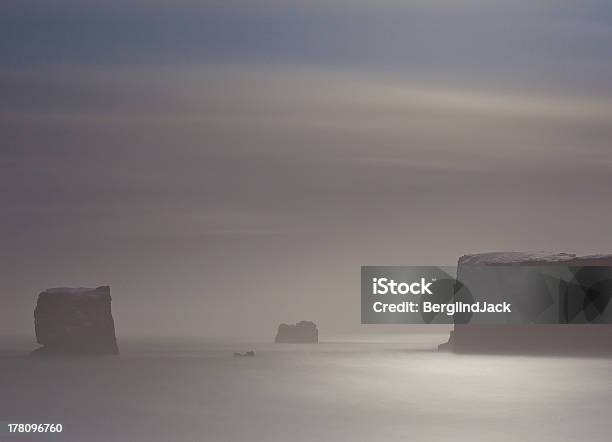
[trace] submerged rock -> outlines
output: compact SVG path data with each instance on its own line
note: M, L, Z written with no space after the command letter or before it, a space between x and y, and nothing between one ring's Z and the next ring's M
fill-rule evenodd
M318 330L316 324L310 321L301 321L294 325L284 324L285 323L279 325L277 334L275 338L275 343L318 343Z
M248 351L244 353L236 352L233 353L234 357L253 357L255 356L255 352L253 351Z
M36 338L38 343L44 346L32 353L39 355L64 354L118 354L118 348L116 340L114 322L111 311L111 304L110 287L104 286L96 288L55 288L46 290L39 294L34 314Z
M439 350L461 353L489 353L611 355L612 351L612 324L569 323L567 317L559 315L558 323L488 324L455 324L447 343L440 344ZM458 263L457 278L460 282L470 266L549 266L560 265L576 267L589 267L612 266L612 255L601 255L579 256L574 254L537 252L530 253L514 252L496 252L461 256ZM509 293L516 291L514 281L508 279L501 288Z

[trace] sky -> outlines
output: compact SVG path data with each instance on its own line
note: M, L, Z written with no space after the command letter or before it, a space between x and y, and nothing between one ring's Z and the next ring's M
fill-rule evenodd
M381 327L359 325L359 273L361 265L453 265L462 254L500 250L545 250L583 254L612 252L610 191L612 179L612 7L608 1L388 0L255 0L59 1L5 0L0 4L0 263L3 285L0 295L0 334L32 334L36 294L48 287L110 285L119 335L218 336L273 338L278 323L314 319L323 333L381 331Z

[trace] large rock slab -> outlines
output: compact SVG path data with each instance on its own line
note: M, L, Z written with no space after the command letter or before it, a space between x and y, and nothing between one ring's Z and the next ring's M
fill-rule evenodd
M275 343L318 343L318 330L316 324L310 321L301 321L294 325L284 324L279 325L277 334L275 339Z
M560 322L556 324L456 324L448 342L440 345L440 350L448 350L459 353L498 353L535 354L612 355L612 324L569 324ZM595 267L600 266L612 266L612 255L598 255L580 256L569 253L523 252L495 252L478 254L464 255L458 260L457 277L460 282L464 271L470 266L521 266L554 265Z
M55 288L46 290L39 294L34 314L36 338L38 343L45 346L35 352L38 354L118 354L118 348L116 340L114 322L111 311L111 302L110 287L103 286L95 288Z

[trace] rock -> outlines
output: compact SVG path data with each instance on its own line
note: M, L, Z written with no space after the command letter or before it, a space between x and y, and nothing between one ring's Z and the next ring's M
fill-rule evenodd
M275 343L318 343L318 330L316 324L310 321L301 321L294 325L284 324L285 323L279 325L277 334L275 338Z
M32 353L39 355L54 354L118 354L118 349L115 333L114 322L111 312L111 304L110 287L104 286L96 288L55 288L46 290L39 294L34 314L36 338L38 343L45 346Z
M244 353L236 352L233 353L234 357L253 357L255 356L255 352L253 351L248 351Z
M540 324L536 323L518 324L455 324L448 342L440 345L439 350L443 351L448 350L459 353L503 353L526 354L566 354L596 356L605 355L612 355L612 325L581 323L569 324L560 317L557 324ZM461 256L458 263L457 276L460 282L468 266L528 265L532 266L541 265L552 266L556 265L597 267L602 266L612 266L612 255L601 255L579 256L574 254L537 252L530 253L514 252L496 252ZM508 291L512 292L516 288L508 286ZM507 281L511 286L513 281Z

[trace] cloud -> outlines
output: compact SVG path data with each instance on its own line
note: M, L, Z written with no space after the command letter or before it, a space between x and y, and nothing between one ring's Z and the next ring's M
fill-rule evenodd
M50 64L135 65L270 64L307 65L372 70L381 69L441 82L462 82L469 86L549 88L559 91L574 90L607 93L611 69L609 57L612 30L609 7L595 0L584 2L579 9L568 2L552 5L545 2L463 0L459 1L403 2L393 0L374 2L341 0L323 1L261 1L153 2L64 2L3 2L5 11L0 19L0 46L4 54L0 67L37 66Z
M465 88L460 85L426 83L404 79L387 72L369 72L314 66L260 66L235 64L173 67L117 67L57 66L7 74L2 77L7 99L2 103L0 132L5 142L0 153L0 191L5 208L4 232L21 232L27 225L41 237L67 238L97 232L108 238L159 238L294 235L337 230L346 222L358 230L368 224L367 218L353 218L357 213L405 199L417 200L426 192L430 201L421 203L425 214L446 198L449 191L462 192L466 208L486 200L530 205L535 200L571 200L587 189L592 199L608 191L609 178L612 102L605 97L547 94L527 95L520 91ZM398 219L404 217L402 207L391 204Z
M176 67L110 67L58 66L1 75L5 99L0 107L4 121L19 124L56 123L122 127L128 125L184 128L210 127L213 132L236 127L256 131L335 131L358 135L371 134L382 140L418 136L442 139L451 134L460 144L462 138L474 133L473 126L479 122L477 138L488 141L497 131L504 139L511 133L536 150L551 142L558 142L570 131L583 135L588 127L605 135L608 121L612 118L612 97L542 92L528 94L520 89L516 90L467 87L445 83L430 83L402 78L385 71L362 71L314 66L203 65ZM505 150L503 143L486 148Z

